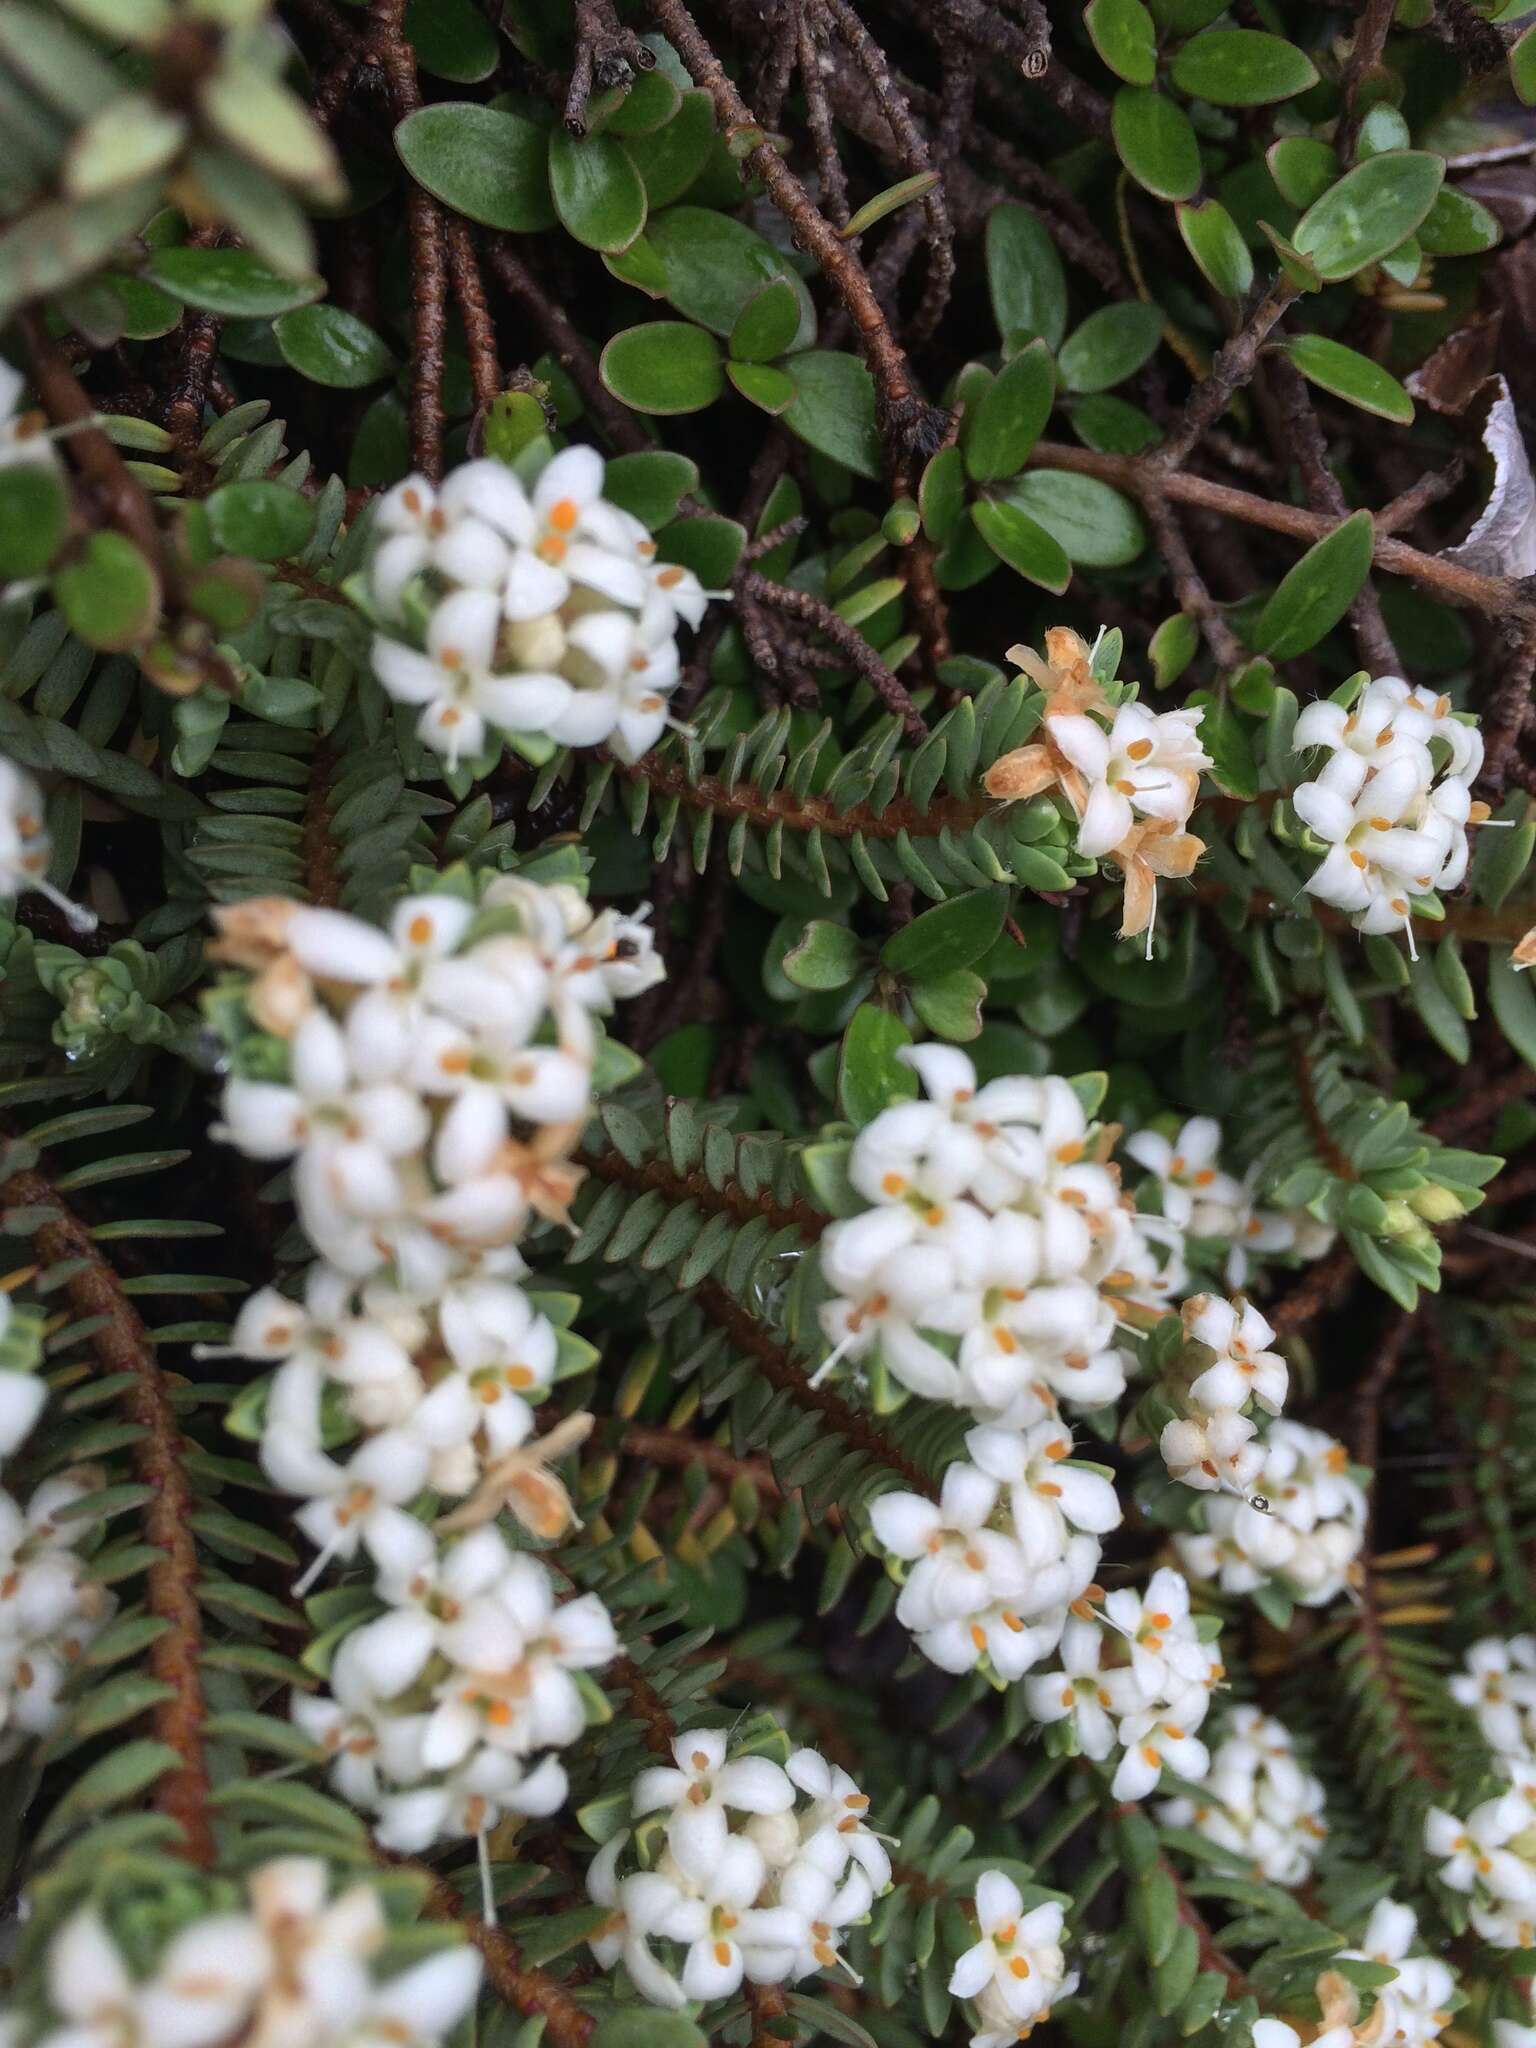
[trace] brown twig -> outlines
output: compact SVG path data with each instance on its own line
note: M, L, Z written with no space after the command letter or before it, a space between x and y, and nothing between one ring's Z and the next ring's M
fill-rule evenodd
M705 1214L730 1214L743 1224L760 1219L767 1221L774 1232L794 1228L808 1246L817 1243L828 1219L802 1197L794 1197L788 1205L781 1205L767 1189L750 1196L735 1179L716 1189L701 1169L679 1175L665 1159L654 1159L633 1167L617 1151L610 1148L583 1160L594 1177L609 1184L623 1186L636 1193L659 1191L671 1202L695 1201Z
M506 290L526 305L543 333L550 352L576 385L588 413L613 446L624 452L643 452L654 445L635 417L612 396L602 382L593 355L562 308L557 305L519 257L510 238L496 234L486 245L490 266Z
M438 1879L428 1895L425 1909L430 1918L462 1924L468 1938L484 1957L486 1979L499 1998L528 2018L543 2018L546 2038L554 2048L584 2048L595 2028L595 2021L585 2013L562 1985L542 1969L525 1964L514 1941L500 1929L474 1917L455 1886Z
M1205 379L1194 387L1180 418L1146 460L1149 467L1164 474L1178 469L1187 459L1206 430L1218 420L1237 391L1253 377L1260 351L1272 330L1300 289L1284 273L1279 271L1236 334L1218 352Z
M798 620L827 637L848 663L866 680L887 708L900 718L906 737L917 742L927 738L928 727L903 684L886 666L870 643L829 605L809 593L767 579L754 569L748 569L737 580L736 589L754 603Z
M152 1795L156 1809L180 1824L186 1857L202 1868L212 1867L215 1853L203 1735L206 1710L200 1666L202 1627L197 1591L201 1574L191 1518L195 1508L186 1455L168 1383L142 1319L85 1225L65 1206L44 1173L30 1169L14 1175L0 1191L0 1206L49 1212L32 1236L40 1265L68 1267L63 1289L77 1318L91 1322L88 1340L104 1375L132 1375L120 1402L127 1419L144 1432L129 1451L140 1481L152 1491L143 1516L144 1540L160 1554L146 1572L146 1605L150 1614L166 1624L149 1648L149 1670L170 1693L150 1709L153 1733L182 1760L158 1779Z
M416 468L434 482L442 476L444 419L443 388L448 280L447 231L438 201L412 181L407 198L407 226L412 258L413 341L410 401L412 458ZM375 0L370 45L387 81L394 119L401 120L421 106L415 52L404 32L405 0Z
M1357 20L1343 77L1343 108L1334 136L1334 146L1341 165L1347 168L1353 161L1364 110L1360 104L1361 88L1371 73L1379 67L1386 41L1396 10L1396 0L1364 0Z
M487 408L500 393L502 385L494 323L490 314L470 230L463 218L453 212L445 215L446 255L449 275L465 335L472 389L477 408Z

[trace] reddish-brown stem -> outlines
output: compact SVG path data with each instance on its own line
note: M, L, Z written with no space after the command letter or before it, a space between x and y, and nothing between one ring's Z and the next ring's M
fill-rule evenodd
M663 1193L670 1202L695 1201L706 1214L729 1214L744 1223L760 1219L766 1220L774 1231L795 1229L809 1246L817 1242L827 1219L802 1197L796 1197L785 1207L765 1190L751 1196L734 1180L717 1189L699 1168L686 1175L678 1174L665 1159L652 1159L637 1167L629 1164L616 1150L608 1149L584 1161L594 1178L641 1193L654 1190Z
M602 383L592 354L561 307L555 303L516 253L510 238L497 236L489 241L487 250L490 266L506 290L528 307L542 331L551 353L576 384L588 413L614 446L624 452L643 452L653 445L636 418L613 397Z
M624 1454L660 1465L681 1466L699 1465L713 1476L732 1484L744 1478L758 1491L777 1497L782 1492L767 1458L739 1457L726 1445L661 1425L628 1424L624 1429L617 1448Z
M133 1376L120 1402L126 1417L143 1432L130 1452L139 1480L152 1492L143 1514L143 1537L159 1554L146 1573L146 1608L166 1625L148 1649L149 1670L170 1692L150 1710L154 1735L176 1753L181 1763L158 1778L152 1795L157 1809L180 1824L186 1857L201 1867L211 1867L215 1854L203 1736L206 1711L200 1665L202 1629L197 1593L200 1571L191 1517L195 1508L185 1449L165 1375L143 1321L86 1226L66 1208L42 1172L27 1170L14 1175L0 1192L3 1207L51 1212L32 1236L39 1264L71 1268L63 1288L75 1316L94 1325L87 1339L104 1374Z
M499 1929L472 1916L462 1895L446 1881L437 1881L428 1896L425 1910L432 1918L459 1923L484 1959L486 1979L498 1997L528 2018L542 2018L545 2023L545 2039L555 2048L584 2048L596 2025L558 1981L541 1969L525 1964L514 1941Z
M809 593L767 580L756 570L749 569L738 579L736 588L752 602L799 620L825 636L856 671L865 678L887 708L900 717L907 738L918 742L928 737L928 728L903 684L886 666L870 643L829 605Z
M1194 387L1181 416L1147 460L1148 466L1167 473L1180 468L1207 429L1218 420L1237 391L1252 378L1261 349L1269 334L1299 290L1283 273L1278 273L1240 329L1217 354L1205 379Z
M412 258L413 340L410 403L412 458L416 468L435 481L442 476L444 419L443 388L448 280L447 239L443 213L434 197L412 182L407 199L407 226ZM371 45L386 78L394 117L399 121L421 105L415 54L403 28L405 0L375 0Z
M494 323L491 317L469 227L462 217L450 212L445 216L446 254L449 274L465 334L472 388L477 407L487 408L501 392L501 379Z

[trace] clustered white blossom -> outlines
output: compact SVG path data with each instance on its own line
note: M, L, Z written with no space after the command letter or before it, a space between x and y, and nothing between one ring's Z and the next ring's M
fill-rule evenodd
M732 1996L743 1983L788 1984L839 1965L853 1975L839 1952L848 1927L863 1919L891 1876L885 1842L868 1824L869 1801L850 1776L810 1748L795 1750L784 1766L758 1754L727 1760L727 1738L722 1731L695 1729L678 1734L672 1745L674 1763L641 1770L632 1787L633 1830L621 1830L593 1857L587 1880L589 1893L611 1916L590 1944L603 1968L621 1961L637 1992L665 2008Z
M1432 1809L1426 1818L1425 1841L1431 1854L1443 1860L1440 1879L1450 1889L1470 1894L1469 1916L1478 1932L1494 1946L1524 1949L1536 1947L1536 1639L1527 1634L1507 1639L1484 1638L1467 1649L1463 1670L1448 1681L1452 1697L1472 1712L1510 1789L1476 1806L1464 1821L1442 1809Z
M387 1976L377 1966L389 1932L376 1890L358 1882L331 1898L329 1871L319 1858L291 1856L267 1862L249 1873L244 1909L204 1913L172 1936L150 1973L135 1975L102 1914L92 1905L79 1908L48 1944L45 1969L48 2015L42 2030L29 2036L33 2048L122 2048L128 2043L161 2044L161 2048L206 2048L238 2038L250 2048L437 2048L473 2004L481 1977L481 1958L468 1944L443 1949ZM10 2014L0 2023L7 2041L20 2039L20 2020Z
M1179 1797L1160 1804L1160 1817L1170 1826L1192 1829L1251 1864L1262 1877L1290 1887L1307 1881L1326 1833L1324 1787L1302 1766L1288 1730L1277 1720L1247 1705L1232 1708L1223 1718L1221 1738L1212 1746L1211 1761L1196 1797Z
M454 470L439 488L413 474L379 500L367 583L372 610L396 632L419 623L423 648L380 632L372 643L374 672L392 699L421 708L416 735L452 764L477 754L498 734L539 734L567 746L607 744L629 761L653 746L668 721L667 701L679 681L678 624L699 625L708 599L692 570L657 560L657 545L640 521L603 497L605 462L593 448L574 444L552 457L528 492L509 467L494 458L471 461Z
M29 773L7 757L0 755L0 897L13 897L29 891L41 894L59 909L73 928L83 932L95 929L96 914L70 900L47 879L53 846L46 824L46 808L42 791Z
M8 1490L0 1487L0 1762L14 1755L27 1742L51 1733L65 1717L59 1694L67 1674L114 1612L116 1601L107 1588L91 1578L76 1546L90 1532L91 1520L67 1512L99 1490L103 1480L99 1469L82 1465L41 1481L24 1503ZM0 1370L0 1457L9 1457L25 1440L46 1402L46 1384L35 1371L7 1368ZM0 1342L12 1335L14 1312L9 1295L0 1292Z
M1417 1918L1411 1907L1387 1897L1376 1904L1366 1925L1359 1950L1346 1950L1338 1960L1367 1960L1396 1968L1396 1978L1375 1990L1376 2005L1368 2025L1373 2048L1424 2048L1450 2024L1457 1988L1452 1969L1437 1957L1410 1952L1418 1934Z
M1026 1912L1020 1888L1001 1870L987 1870L978 1877L974 1902L979 1939L957 1959L948 1985L952 1994L972 2001L977 2023L969 2048L1005 2048L1028 2037L1033 2028L1049 2019L1053 2003L1075 1991L1079 1973L1067 1970L1062 1949L1064 1910L1059 1901L1047 1900Z
M1171 1226L1197 1240L1223 1240L1228 1246L1223 1274L1228 1288L1239 1291L1246 1284L1255 1255L1288 1253L1307 1260L1323 1256L1331 1246L1335 1232L1303 1211L1281 1212L1264 1209L1256 1204L1256 1169L1240 1179L1220 1167L1221 1127L1214 1118L1198 1116L1188 1119L1172 1138L1152 1129L1138 1131L1122 1142L1125 1153L1148 1172L1157 1188L1161 1214Z
M1350 1585L1352 1569L1364 1543L1368 1501L1362 1484L1350 1471L1347 1448L1326 1433L1283 1416L1272 1424L1264 1441L1263 1508L1227 1494L1216 1494L1203 1504L1205 1532L1175 1535L1174 1541L1182 1564L1194 1578L1217 1581L1224 1592L1247 1592L1276 1581L1302 1606L1324 1606Z
M1472 799L1471 787L1482 765L1483 743L1476 725L1453 715L1448 698L1390 675L1369 681L1350 709L1330 699L1306 705L1295 725L1296 749L1326 748L1328 758L1314 778L1297 787L1291 799L1297 814L1330 850L1306 884L1308 892L1350 914L1357 929L1369 935L1403 931L1413 952L1413 898L1456 887L1465 874L1469 855L1467 825L1487 820L1488 806Z
M296 1697L294 1717L330 1756L338 1789L375 1818L379 1839L394 1850L417 1851L448 1835L484 1838L503 1813L548 1814L564 1802L567 1779L557 1756L587 1725L587 1678L618 1650L611 1619L595 1594L561 1601L546 1565L512 1549L494 1523L505 1508L532 1537L550 1543L568 1530L574 1511L551 1463L586 1436L591 1418L573 1414L538 1439L532 1402L547 1395L558 1371L559 1333L529 1291L518 1242L533 1215L563 1219L581 1176L571 1157L589 1111L599 1017L661 975L644 919L593 913L576 890L497 877L474 902L444 891L405 898L385 930L335 911L258 899L222 913L219 954L252 972L246 1006L287 1047L287 1079L229 1078L220 1133L255 1159L289 1159L300 1223L319 1252L300 1303L264 1287L241 1307L231 1349L276 1367L266 1388L259 1454L272 1481L303 1500L295 1519L317 1551L300 1590L331 1560L366 1556L385 1612L351 1632L335 1652L329 1695ZM431 1526L413 1508L427 1491L454 1505Z
M1265 1465L1265 1447L1245 1410L1251 1403L1270 1416L1278 1415L1288 1390L1288 1369L1279 1354L1267 1348L1276 1333L1256 1307L1240 1297L1235 1301L1197 1294L1180 1305L1186 1336L1213 1356L1188 1389L1188 1415L1167 1422L1160 1435L1160 1451L1172 1477L1197 1490L1223 1492L1246 1500Z

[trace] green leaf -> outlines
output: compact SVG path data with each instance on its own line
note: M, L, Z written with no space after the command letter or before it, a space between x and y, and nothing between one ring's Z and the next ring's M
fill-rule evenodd
M681 197L695 182L710 157L715 134L713 103L705 90L684 90L677 114L658 131L628 138L625 146L644 184L651 215Z
M560 128L552 132L549 142L549 186L559 221L576 240L595 250L617 253L629 247L646 227L647 203L644 185L622 142L607 134L577 138Z
M312 503L296 491L272 481L254 479L219 486L204 503L210 537L220 551L271 562L300 554L314 532L315 512Z
M1170 687L1186 669L1198 650L1199 634L1195 619L1180 611L1164 620L1152 634L1148 651L1153 667L1153 688L1160 690Z
M330 388L358 389L380 381L395 369L395 358L381 337L360 318L338 307L322 304L300 308L275 320L273 332L287 365L313 383Z
M602 126L606 131L628 138L652 134L663 128L678 113L683 94L676 81L659 67L650 72L637 74L632 78L619 102Z
M314 271L316 256L313 233L308 218L292 194L268 172L248 160L231 147L199 143L189 150L188 164L209 205L250 251L286 279L305 279Z
M432 75L456 83L476 83L494 73L500 49L496 32L472 0L408 0L403 24L406 37L415 50L420 66Z
M739 522L719 515L702 515L677 520L658 535L658 560L679 562L692 569L705 589L722 591L729 583L746 544L746 530Z
M738 361L768 362L784 354L793 344L802 325L803 308L793 286L787 278L779 277L762 287L743 304L730 330L729 353Z
M1509 50L1510 78L1518 97L1525 105L1536 105L1536 25L1522 33Z
M1307 380L1362 409L1399 424L1410 424L1414 415L1413 400L1397 379L1369 358L1320 334L1303 334L1282 343L1284 351Z
M979 1036L982 1024L981 1007L987 995L987 985L980 975L969 969L960 968L913 984L908 993L917 1016L931 1031L950 1041L965 1042Z
M861 358L841 351L809 350L796 355L789 366L796 394L783 416L785 424L812 447L857 475L879 481L882 469L872 380Z
M1043 340L1036 340L1006 363L984 393L971 419L965 443L964 461L972 478L980 483L1015 476L1046 426L1055 396L1055 375L1051 352Z
M809 990L834 990L846 986L860 970L864 953L863 943L849 928L826 919L816 919L807 924L798 943L783 956L783 972L796 986Z
M894 1014L869 1003L860 1004L843 1035L840 1051L838 1082L839 1099L844 1115L861 1129L891 1103L915 1098L919 1089L916 1072L895 1057L899 1049L911 1043L911 1034Z
M721 349L714 336L699 327L683 322L652 322L615 333L603 351L599 366L602 381L615 397L639 411L657 415L674 415L702 410L720 396L724 383Z
M1514 968L1509 948L1491 948L1488 956L1487 985L1490 1006L1495 1020L1513 1050L1528 1065L1536 1069L1536 991L1531 984L1528 971Z
M232 151L271 176L303 187L314 201L331 204L345 200L346 190L335 147L306 104L263 66L238 60L227 45L224 58L201 85L196 99L203 124Z
M420 109L406 117L394 131L394 147L415 182L459 213L491 227L519 233L535 232L553 226L556 216L549 189L549 131L518 114L455 99Z
M916 980L931 978L976 962L994 945L1001 933L1007 906L1006 893L999 889L984 889L951 899L921 914L887 940L880 953L883 966Z
M1121 491L1095 478L1067 471L1033 469L1007 487L1007 502L1033 519L1059 544L1072 564L1093 567L1119 567L1137 559L1146 547L1146 532L1138 509Z
M1456 187L1444 184L1416 233L1424 253L1436 256L1455 256L1481 253L1496 246L1502 237L1501 224L1487 207Z
M1086 393L1102 391L1134 375L1153 355L1161 335L1163 317L1159 308L1135 300L1105 305L1089 315L1062 345L1057 363L1063 385L1070 391Z
M26 579L41 575L50 565L64 537L69 517L70 498L62 474L50 465L14 464L0 469L0 579Z
M1176 53L1171 70L1172 83L1182 92L1220 105L1241 106L1264 105L1295 96L1317 83L1319 72L1303 51L1278 36L1246 28L1212 28L1193 37Z
M1006 203L995 206L986 218L985 253L991 303L999 332L1005 338L1016 334L1044 340L1053 350L1059 346L1067 325L1067 293L1063 265L1048 231L1038 217L1022 205Z
M742 396L771 416L777 417L787 411L794 399L795 387L790 375L782 368L773 364L731 361L725 365L727 378Z
M1326 283L1353 276L1389 254L1416 231L1431 207L1444 179L1444 158L1427 152L1394 151L1370 158L1354 167L1307 210L1293 233L1292 243Z
M1151 87L1123 86L1116 94L1111 109L1111 129L1116 148L1129 174L1157 197L1173 201L1191 199L1200 186L1202 171L1198 140L1186 112L1167 96Z
M589 2048L709 2048L708 2040L695 2023L680 2014L643 2007L630 2007L614 2013L598 2024L590 2038Z
M178 153L187 131L184 118L160 106L149 94L124 93L109 102L73 136L63 164L63 187L75 199L89 199L161 170Z
M1338 155L1330 144L1312 136L1288 136L1271 144L1266 154L1266 161L1276 186L1288 204L1299 209L1310 207L1332 185L1339 175Z
M924 530L930 540L941 546L949 540L965 508L965 470L964 459L958 447L951 445L938 451L925 467L919 486L919 504Z
M1156 28L1150 13L1140 0L1090 0L1084 12L1084 24L1103 63L1122 80L1134 86L1151 86L1156 74L1157 47Z
M1231 705L1218 700L1205 691L1192 693L1188 700L1189 706L1201 708L1203 713L1199 729L1200 744L1212 758L1211 777L1224 792L1240 799L1250 801L1258 795L1259 778L1252 740L1247 729Z
M859 208L839 232L844 239L852 239L902 207L924 197L940 184L940 173L935 169L914 174L895 183L876 194Z
M309 304L321 296L326 286L319 277L297 278L281 276L244 249L162 248L153 251L144 274L182 303L229 317L272 317Z
M676 517L679 498L698 489L699 472L696 464L687 457L663 449L615 457L607 463L603 488L604 497L638 518L653 533Z
M1235 300L1244 298L1253 284L1254 268L1251 253L1232 217L1217 199L1208 199L1198 205L1181 204L1175 210L1181 236L1207 282L1224 297Z
M1144 410L1112 395L1098 394L1077 399L1070 406L1070 418L1079 439L1088 447L1098 452L1132 455L1144 452L1161 438L1158 426Z
M1361 509L1313 545L1283 578L1262 609L1254 633L1254 649L1277 661L1288 660L1314 646L1343 616L1368 575L1373 557L1374 530L1370 512Z
M123 650L144 642L159 616L160 584L156 571L132 542L115 531L104 529L88 535L78 555L53 575L52 586L55 601L71 627L87 644L108 651Z
M980 500L970 508L975 528L992 553L1027 579L1058 594L1066 590L1071 578L1071 564L1061 544L1036 520L1019 506L1004 500Z
M783 253L743 223L713 209L683 205L670 208L652 218L646 235L667 273L667 295L678 311L722 337L732 336L758 294L780 282L793 294L798 318L783 346L768 353L808 347L815 339L816 321L808 290Z

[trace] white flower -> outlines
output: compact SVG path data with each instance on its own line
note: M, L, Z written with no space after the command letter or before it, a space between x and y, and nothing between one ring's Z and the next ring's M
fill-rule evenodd
M1216 1353L1215 1361L1192 1383L1191 1399L1206 1410L1241 1409L1250 1397L1271 1415L1278 1415L1287 1396L1288 1372L1284 1360L1268 1347L1276 1333L1257 1308L1242 1298L1232 1302L1211 1295L1197 1295L1182 1303L1181 1312L1187 1335Z
M2 1370L0 1374L0 1460L11 1456L27 1438L46 1404L48 1393L47 1385L39 1373L19 1370ZM9 1297L0 1297L8 1305ZM0 1335L5 1326L0 1321Z
M653 1766L640 1772L633 1786L633 1809L637 1817L661 1809L669 1809L668 1832L675 1854L696 1849L701 1856L718 1847L727 1837L727 1813L771 1814L788 1810L794 1804L795 1788L784 1769L767 1758L752 1755L726 1762L726 1736L722 1731L697 1729L679 1734L672 1743L675 1766Z
M1422 2048L1451 2023L1450 2005L1457 1987L1454 1972L1438 1958L1408 1953L1417 1935L1417 1920L1412 1908L1386 1897L1373 1908L1357 1951L1345 1951L1343 1955L1395 1966L1397 1978L1376 1990L1377 2003L1384 2016L1375 2038L1384 2048Z
M1212 765L1196 734L1204 712L1197 708L1154 713L1139 703L1128 703L1116 710L1109 732L1085 713L1059 714L1048 719L1049 742L1077 768L1088 788L1079 820L1076 850L1092 858L1106 854L1128 837L1137 816L1163 819L1181 825L1187 820L1197 794L1200 771Z
M570 697L569 687L560 677L544 673L502 674L496 668L502 616L496 596L490 591L465 588L441 600L427 626L425 654L378 634L371 649L374 670L385 690L399 702L423 706L416 728L417 738L455 765L461 754L474 755L484 746L488 726L507 731L536 730L546 725Z
M1119 1525L1123 1516L1113 1482L1101 1473L1070 1462L1073 1445L1070 1432L1057 1422L1047 1420L1022 1433L984 1426L967 1433L966 1447L979 1469L1008 1487L1014 1533L1030 1566L1047 1565L1063 1555L1069 1529L1101 1536Z
M141 2040L158 2048L207 2048L242 2026L271 1964L267 1946L255 1924L240 1914L207 1915L171 1938L151 1978L135 1984L105 1922L93 1907L84 1907L62 1925L46 1953L49 2004L66 2024L44 2038L58 2048L112 2048Z
M1124 1151L1154 1177L1160 1189L1162 1214L1179 1227L1189 1227L1196 1201L1236 1200L1237 1184L1217 1165L1222 1132L1215 1118L1199 1116L1187 1120L1173 1140L1151 1130L1139 1131L1124 1141Z
M869 1513L875 1537L893 1557L914 1563L897 1603L897 1618L913 1632L976 1613L996 1603L1027 1598L1032 1573L1019 1543L988 1525L999 1499L1000 1484L973 1465L954 1462L944 1472L939 1503L913 1493L885 1493L871 1503Z
M973 1999L991 1991L1009 2017L1020 2022L1036 2019L1065 1989L1066 1973L1062 1951L1063 1907L1050 1901L1025 1913L1019 1887L1001 1871L983 1871L976 1885L976 1914L980 1939L956 1960L948 1985L955 1996Z
M1191 1730L1199 1725L1208 1704L1208 1694L1197 1684L1172 1698L1168 1703L1126 1715L1120 1724L1119 1737L1126 1747L1111 1784L1111 1795L1118 1800L1141 1801L1156 1788L1164 1769L1170 1768L1183 1778L1198 1782L1209 1768L1209 1751Z
M72 902L48 880L48 872L53 846L47 828L43 793L30 774L6 757L0 755L0 896L15 896L29 891L41 894L62 912L76 931L93 931L97 921L94 913ZM3 426L0 422L0 460L4 455Z
M1301 2036L1294 2027L1276 2018L1266 2016L1254 2021L1252 2029L1252 2048L1301 2048ZM1355 2036L1348 2025L1338 2024L1310 2036L1308 2048L1350 2048Z
M1491 1748L1504 1754L1523 1758L1531 1752L1536 1731L1536 1638L1526 1634L1506 1641L1488 1637L1472 1645L1465 1654L1465 1669L1447 1682L1453 1698L1476 1714L1480 1730Z
M351 2048L429 2048L449 2033L468 2012L478 1992L482 1969L481 1956L467 1943L439 1951L375 1986L364 2009L352 2016Z
M1450 1889L1462 1892L1482 1892L1494 1901L1527 1912L1536 1904L1536 1865L1509 1845L1529 1827L1527 1805L1516 1792L1507 1792L1475 1806L1464 1822L1441 1808L1431 1808L1425 1817L1424 1842L1429 1854L1443 1860L1439 1879Z
M1208 1681L1212 1654L1198 1636L1189 1607L1189 1584L1180 1572L1163 1566L1152 1574L1143 1592L1124 1587L1107 1594L1103 1609L1105 1620L1126 1642L1135 1679L1149 1701Z
M1158 1812L1169 1825L1192 1828L1220 1846L1249 1861L1264 1876L1277 1884L1298 1885L1309 1876L1326 1833L1324 1787L1302 1768L1284 1726L1250 1706L1233 1708L1225 1718L1223 1738L1216 1743L1197 1797L1164 1801Z
M799 1818L798 1853L817 1863L833 1880L840 1880L850 1859L863 1870L874 1893L882 1892L890 1879L891 1860L883 1841L868 1824L869 1799L849 1774L809 1747L793 1751L784 1768L793 1785L813 1802Z
M1211 1491L1224 1488L1246 1496L1264 1468L1264 1446L1256 1440L1256 1425L1229 1407L1191 1418L1170 1420L1160 1433L1159 1450L1172 1478L1198 1490Z
M1035 1719L1047 1725L1065 1719L1071 1720L1078 1750L1093 1761L1103 1761L1115 1745L1114 1697L1106 1686L1102 1662L1105 1634L1096 1622L1073 1617L1066 1622L1061 1639L1061 1669L1025 1680L1027 1704Z

